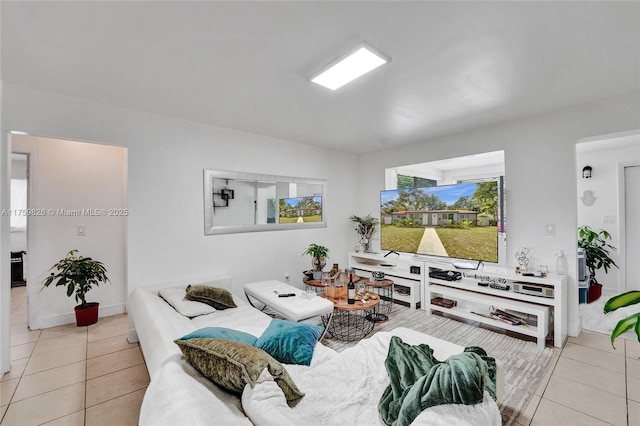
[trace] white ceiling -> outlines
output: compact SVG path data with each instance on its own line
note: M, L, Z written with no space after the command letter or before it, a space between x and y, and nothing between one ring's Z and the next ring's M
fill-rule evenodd
M152 1L118 2L1 1L2 78L4 82L160 114L311 144L355 152L364 152L421 141L511 119L640 90L640 2L480 2L402 2L398 1L346 2L339 1L259 2L156 2ZM334 92L309 82L307 77L363 39L392 58L392 62Z

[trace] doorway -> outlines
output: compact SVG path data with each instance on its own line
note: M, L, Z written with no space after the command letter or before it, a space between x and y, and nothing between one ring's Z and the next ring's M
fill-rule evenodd
M638 218L640 218L640 162L630 165L623 165L621 174L622 176L620 182L624 185L620 192L624 196L620 198L622 205L621 210L624 214L624 227L625 231L623 240L621 242L621 248L623 251L625 270L625 286L624 291L629 291L633 290L640 291L640 263L636 260L640 258L640 228L638 225Z
M611 251L610 256L619 267L611 267L607 273L602 269L597 272L598 281L602 284L603 299L633 289L640 270L636 260L639 256L640 234L637 228L637 219L640 215L638 206L640 190L640 180L638 176L640 167L640 131L619 135L606 136L581 142L576 145L577 175L577 218L579 227L587 225L597 232L602 229L611 234L611 239L606 241L617 249ZM591 177L586 177L582 170L587 166L591 168Z
M67 296L65 289L53 286L41 291L41 285L31 285L40 282L49 272L52 265L64 257L71 250L78 250L80 255L96 258L106 265L111 283L92 288L90 297L100 302L100 317L124 313L127 290L126 270L127 248L126 226L128 213L127 198L127 148L102 144L20 135L11 135L11 144L13 153L28 153L28 210L39 213L26 216L26 262L25 266L28 327L33 330L75 323L74 305L76 299Z

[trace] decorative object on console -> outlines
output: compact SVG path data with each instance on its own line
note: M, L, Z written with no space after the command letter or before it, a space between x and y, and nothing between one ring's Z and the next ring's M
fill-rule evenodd
M322 279L322 271L326 264L326 260L328 257L328 253L329 249L323 246L313 243L302 253L303 257L306 254L312 257L313 278L317 280Z
M517 251L515 255L517 262L518 260L519 267L521 272L526 272L528 269L529 258L528 256L530 249L526 247L521 247L518 252Z
M383 281L385 278L385 273L382 271L372 271L371 273L374 280L375 281Z
M236 308L237 306L234 301L232 295L228 290L204 285L188 285L186 289L186 298L189 300L205 303L219 310L222 310L230 308Z
M604 309L605 314L612 312L620 308L629 306L640 303L640 291L629 291L613 297L606 302ZM634 329L634 330L640 343L640 311L627 317L619 321L616 325L611 334L612 347L615 339L630 329Z
M68 252L67 256L54 264L50 271L56 270L56 273L52 272L43 282L43 286L47 287L56 279L55 286L66 286L66 293L68 297L75 293L75 300L80 304L74 307L77 326L87 326L96 323L98 319L99 307L99 302L86 302L86 293L91 290L94 285L98 287L101 282L110 283L110 281L106 274L107 272L102 262L94 260L89 257L84 257L76 254L79 252L75 249Z
M350 218L351 221L355 223L355 229L359 236L360 234L360 242L363 248L363 251L366 253L370 252L371 238L375 231L375 227L380 223L378 219L369 215L361 217L354 215L353 214Z

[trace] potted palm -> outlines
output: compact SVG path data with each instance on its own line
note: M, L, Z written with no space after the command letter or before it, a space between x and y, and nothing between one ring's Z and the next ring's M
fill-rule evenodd
M597 281L595 272L603 268L606 274L610 267L619 267L610 256L610 251L617 249L606 241L611 239L611 235L605 230L601 230L597 232L585 225L579 229L579 235L578 246L584 250L586 260L586 264L590 277L590 284L588 292L588 302L590 303L596 300L600 297L602 289L602 284Z
M369 215L361 217L354 215L353 214L350 218L351 221L355 223L355 228L356 232L360 235L360 242L362 246L365 253L370 252L371 238L375 231L375 227L379 224L379 220Z
M86 302L86 294L91 290L93 286L98 286L102 282L110 282L106 274L106 269L102 263L89 257L84 257L77 254L78 250L71 250L65 257L52 266L50 271L54 271L44 280L43 287L49 287L55 280L55 286L65 286L67 296L70 297L75 293L75 301L80 304L74 307L77 326L86 326L96 323L98 319L98 314L99 302Z
M302 253L303 257L306 254L311 256L312 258L313 278L317 280L322 278L322 270L326 265L326 261L328 254L329 249L323 246L313 243Z

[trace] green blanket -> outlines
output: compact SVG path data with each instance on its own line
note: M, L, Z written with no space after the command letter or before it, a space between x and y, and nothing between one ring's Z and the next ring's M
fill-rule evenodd
M381 417L386 424L396 426L408 425L425 409L433 406L445 404L463 404L470 405L482 402L485 389L496 399L496 367L495 360L487 355L481 347L466 347L463 353L453 355L443 362L439 361L433 357L433 350L426 344L414 346L406 344L398 336L392 336L385 365L390 379L390 385L385 389L378 406Z

